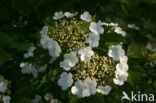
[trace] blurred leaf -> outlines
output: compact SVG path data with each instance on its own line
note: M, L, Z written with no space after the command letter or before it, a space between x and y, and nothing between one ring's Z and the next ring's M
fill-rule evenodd
M128 47L127 55L130 57L135 58L141 58L145 57L145 56L147 53L145 46L141 44L136 42L132 42Z

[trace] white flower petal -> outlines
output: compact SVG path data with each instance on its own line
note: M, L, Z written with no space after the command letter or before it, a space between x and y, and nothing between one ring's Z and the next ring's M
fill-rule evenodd
M108 84L107 86L103 87L105 86L98 86L97 88L97 92L107 95L108 95L109 91L110 93L111 88Z
M80 18L85 21L90 22L91 22L91 14L90 16L89 12L85 11L84 13L80 15Z

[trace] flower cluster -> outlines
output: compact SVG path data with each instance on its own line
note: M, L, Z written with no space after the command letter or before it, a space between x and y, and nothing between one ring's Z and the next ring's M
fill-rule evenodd
M128 63L127 65L128 58L125 54L125 51L123 50L121 45L113 45L109 47L108 55L104 53L99 53L100 50L98 49L100 42L100 38L104 35L104 27L101 25L112 26L116 33L120 34L125 37L126 32L121 29L117 24L112 23L108 24L109 23L103 23L92 21L92 16L86 11L81 14L78 18L76 17L78 13L64 12L60 11L55 13L53 17L54 21L53 23L43 27L40 33L41 37L40 42L37 46L49 51L48 52L52 58L49 63L55 63L52 61L56 60L56 65L61 68L58 68L61 72L57 79L57 84L64 90L68 90L71 86L71 92L79 98L84 98L96 94L97 92L106 95L112 90L113 80L116 85L123 85L127 79L128 73L127 74L128 68ZM42 64L38 63L39 64L24 62L20 64L21 70L23 74L31 74L35 77L37 77L38 73L43 71L47 68L47 64L43 66L37 66ZM39 103L42 99L40 95L36 95L32 101L34 103ZM51 101L52 95L48 93L44 96L46 101ZM25 55L29 55L28 57L33 55L33 47L31 47ZM44 54L39 57L43 58ZM34 48L38 50L37 47Z
M7 86L8 84L2 81L0 81L0 93L5 93L7 89ZM10 103L10 101L11 97L7 95L2 95L2 99L3 103ZM1 96L1 95L0 94L0 96Z
M42 29L41 33L40 31L41 36L40 43L44 49L48 49L49 51L49 55L53 57L54 58L59 56L61 52L61 49L59 45L56 41L51 38L50 39L48 35L47 37L48 27L46 26L45 25Z
M34 45L33 47L32 45L28 50L28 52L24 54L24 58L28 58L33 56L33 52L35 49Z
M59 100L58 99L54 99L52 95L52 94L47 92L44 96L44 100L45 100L50 103L58 103ZM34 97L35 98L30 101L33 103L40 103L42 99L43 98L39 95L35 95Z
M121 45L112 45L109 50L108 55L114 59L114 60L119 61L121 62L116 65L115 78L113 80L116 85L123 85L125 81L126 81L128 76L128 71L127 73L128 69L128 63L127 65L128 58L129 57L125 56L125 52L124 49L122 49Z
M42 66L37 69L35 67L32 63L26 62L22 62L20 65L21 69L22 67L21 72L24 74L31 74L35 77L36 77L38 76L38 72L41 72L45 70L47 66L47 64L43 66Z

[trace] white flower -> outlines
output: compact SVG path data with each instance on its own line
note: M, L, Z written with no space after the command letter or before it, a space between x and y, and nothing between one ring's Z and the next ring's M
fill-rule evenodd
M26 62L24 63L23 61L20 65L21 69L22 68L21 72L24 74L31 74L35 77L37 77L38 76L37 71L34 66L30 63Z
M52 41L49 37L45 35L46 36L43 36L40 40L40 42L41 46L45 49L47 49L50 44Z
M91 32L98 34L103 34L104 33L104 29L100 23L91 22L89 28Z
M83 82L79 80L80 81L76 81L74 85L71 89L72 94L77 95L78 98L81 98L90 96L90 92L88 88L88 84Z
M108 55L114 59L115 60L120 60L120 56L121 57L125 55L125 51L122 49L121 45L113 45L109 47L109 50Z
M106 85L108 86L103 87L105 86L98 86L97 88L97 92L103 94L108 95L109 91L110 93L111 87L112 86Z
M61 48L59 44L55 41L53 40L49 45L48 47L49 53L50 56L55 57L59 57L61 52Z
M128 74L127 72L119 70L116 70L115 73L115 78L113 80L116 85L121 85L119 86L123 85L126 80L127 80Z
M123 63L127 63L128 59L128 57L126 56L120 56L119 59L120 57L120 62Z
M62 90L67 90L72 84L73 83L72 74L70 73L67 74L66 72L63 72L61 75L60 79L58 81L58 85L62 87Z
M116 70L124 71L128 71L128 65L125 63L118 63L116 66Z
M156 51L156 49L153 48L151 44L152 43L148 43L146 47L147 49L153 52Z
M28 52L24 54L24 58L28 58L33 56L33 52L35 49L36 48L32 45L28 50Z
M100 21L101 25L111 26L115 27L119 25L116 23L107 23L103 22L101 23Z
M89 12L85 11L84 13L80 15L80 18L85 21L90 22L91 22L91 14L90 16Z
M58 11L60 12L55 12L53 19L56 20L60 19L64 17L64 15L62 11Z
M96 94L96 90L97 82L94 80L90 80L92 79L89 78L85 79L84 83L88 84L88 88L90 93L90 95L92 95Z
M58 100L57 99L53 99L49 102L52 103L58 103Z
M65 54L64 57L65 59L61 62L60 63L60 68L61 66L64 70L68 71L73 67L75 66L78 61L77 54L77 52L76 51L72 51L68 54Z
M128 26L129 28L139 30L139 26L138 28L135 24L128 24Z
M34 71L35 68L31 63L27 62L22 62L20 65L21 69L22 68L21 72L24 74L27 74L25 73L30 74Z
M11 97L9 96L3 96L2 101L3 99L3 103L10 103L10 101Z
M46 65L39 67L38 72L41 72L46 70L47 66L47 63Z
M64 15L68 18L70 18L76 15L77 15L77 11L76 13L65 12Z
M3 82L0 81L0 92L4 93L5 91L6 93L7 87L7 83Z
M89 37L87 38L86 43L90 43L88 44L92 47L98 47L100 38L101 37L97 34L93 33L89 33Z
M40 32L41 37L43 37L47 35L48 31L48 26L43 26L42 30Z
M40 103L41 99L41 96L39 95L35 95L34 99L30 101L33 103Z
M46 101L51 101L49 100L53 99L53 97L51 93L46 93L44 97Z
M124 31L123 31L121 27L114 27L115 31L117 34L121 34L122 36L126 36L126 32Z
M83 61L89 61L92 55L93 57L94 53L91 47L89 46L87 47L81 48L78 52L79 55L80 53L80 59Z
M44 49L48 49L49 51L49 55L53 57L58 57L59 56L61 52L61 48L57 42L51 38L49 38L49 37L45 35L46 36L44 36L40 39L40 43Z

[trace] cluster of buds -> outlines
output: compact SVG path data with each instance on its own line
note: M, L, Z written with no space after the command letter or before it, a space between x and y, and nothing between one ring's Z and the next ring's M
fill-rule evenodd
M55 21L55 23L54 28L56 29L50 30L48 31L48 35L58 42L60 45L63 51L68 52L75 50L76 48L80 48L85 46L85 43L84 42L88 36L88 34L89 30L84 28L83 29L83 25L86 23L83 21L79 21L75 18L73 18L69 20L65 19L62 19L58 21Z
M75 81L80 80L84 80L89 77L90 78L94 80L96 80L97 83L101 85L103 85L110 84L112 81L114 77L115 67L115 62L110 58L105 56L101 56L97 54L93 55L95 56L92 56L91 60L87 62L85 62L79 61L76 66L72 68L73 74L73 78Z

